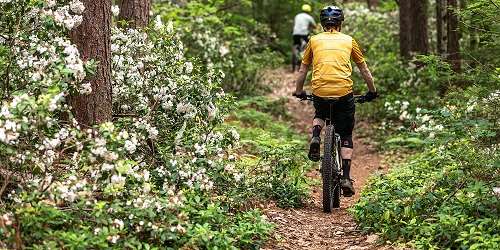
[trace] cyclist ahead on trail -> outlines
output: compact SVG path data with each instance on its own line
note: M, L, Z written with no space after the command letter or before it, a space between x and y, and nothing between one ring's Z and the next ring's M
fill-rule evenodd
M302 7L303 12L296 15L294 19L293 38L293 43L294 47L298 45L299 47L302 41L304 41L307 43L309 40L309 36L312 30L316 27L316 23L314 19L309 13L313 12L312 11L312 7L308 4L304 4Z
M314 97L315 116L313 123L312 139L310 144L309 159L313 161L320 161L320 132L325 125L325 121L332 113L331 121L334 125L336 132L341 136L342 175L341 185L345 196L352 196L355 192L350 175L350 169L353 150L352 134L354 126L355 103L354 103L351 59L356 63L369 90L367 94L363 96L364 101L371 101L377 97L377 93L371 73L366 64L360 48L356 41L351 37L340 32L344 19L343 10L336 6L329 6L321 10L320 19L324 32L312 37L307 45L299 72L294 95L299 96L305 95L303 87L310 65L313 65L312 88L312 93Z

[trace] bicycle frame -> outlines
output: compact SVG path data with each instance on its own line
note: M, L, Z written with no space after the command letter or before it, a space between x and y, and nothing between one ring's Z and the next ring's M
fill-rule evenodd
M332 122L333 118L333 106L338 99L333 97L329 103L329 117L325 119L325 128L324 149L321 172L323 185L323 211L327 213L331 212L333 208L339 208L340 206L341 189L340 185L340 181L342 177L342 169L341 142L340 134L335 133L335 127ZM314 101L314 96L305 94L295 97L305 100ZM359 103L364 102L361 96L355 96L355 101Z
M339 134L335 132L333 140L333 145L335 145L335 150L337 150L338 157L335 157L336 165L340 169L336 169L334 170L338 173L337 174L341 175L342 167L342 158L340 150L341 142L341 138ZM325 119L325 127L329 126L333 126L333 131L335 131L335 127L333 123L332 124L333 112L333 102L329 103L329 109L330 113L328 118Z

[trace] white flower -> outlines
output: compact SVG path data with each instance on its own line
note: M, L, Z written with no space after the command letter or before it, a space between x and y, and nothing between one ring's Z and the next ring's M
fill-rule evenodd
M56 0L47 0L47 6L50 8L54 7L56 4ZM1 1L3 0L0 0Z
M201 145L201 146L197 143L194 145L195 149L195 153L202 156L205 155L206 151L205 145Z
M196 109L193 105L189 103L184 103L182 102L177 105L176 111L181 114L184 114L184 117L187 118L191 118L195 116L196 114Z
M236 182L238 182L242 179L243 175L242 173L236 173L234 176Z
M495 195L500 197L500 187L494 187L493 190L493 192Z
M126 180L126 178L120 175L113 175L111 178L111 183L119 185L124 185Z
M186 74L191 74L193 70L193 64L190 62L186 62L184 66L185 66L185 70Z
M427 137L431 139L435 138L435 134L436 133L432 132L428 134L430 135Z
M166 31L168 32L166 33L172 33L174 30L173 22L170 20L167 25Z
M406 111L403 111L399 117L400 120L403 121L409 118L410 118L410 117L409 113L405 110Z
M116 244L120 237L121 236L117 235L111 236L111 235L107 237L107 240L113 244Z
M61 99L63 98L64 94L64 92L62 92L52 98L49 104L48 110L52 112L56 110L58 108L58 104Z
M119 6L115 5L113 5L111 9L113 16L118 16L120 12L120 10Z
M207 108L208 112L208 116L209 120L213 120L216 116L218 111L217 107L215 106L211 103L210 102Z
M133 153L136 151L136 140L135 142L132 138L132 140L127 140L126 139L125 144L124 146L127 151L132 154Z
M87 95L92 93L92 87L90 82L86 82L86 83L81 84L79 91L79 93L83 95Z
M239 134L236 130L237 129L231 129L230 131L231 135L233 138L233 139L238 141L240 139L240 135Z
M85 6L84 5L81 1L77 0L73 0L70 4L70 8L74 13L79 15L83 14L84 10L85 10Z
M122 229L124 226L124 222L122 220L118 219L114 219L113 224L114 226L120 229Z
M3 214L1 218L1 219L6 226L10 226L12 225L11 214ZM0 0L1 1L3 0Z
M173 103L171 100L167 101L162 103L162 108L168 111L169 110L173 107L174 104Z
M225 46L221 46L219 49L219 52L221 55L223 57L229 53L230 53L230 52L229 48Z
M149 136L149 138L154 140L155 139L157 138L159 132L158 131L155 127L150 127L147 129Z
M155 19L154 25L154 29L159 30L163 28L164 26L164 24L163 23L160 15L157 15Z
M119 155L117 153L113 152L106 151L103 156L105 160L110 162L115 161L118 159Z
M101 171L105 172L108 171L112 170L114 169L114 165L106 163L102 163L104 164L101 167Z

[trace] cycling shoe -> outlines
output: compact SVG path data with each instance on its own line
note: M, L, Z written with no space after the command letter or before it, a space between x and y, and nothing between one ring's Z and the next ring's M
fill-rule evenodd
M320 147L321 141L320 137L313 137L310 144L310 148L309 152L308 157L311 161L318 162L320 159Z
M355 194L355 190L353 185L353 181L350 179L343 178L342 180L341 178L341 185L344 197L351 197Z

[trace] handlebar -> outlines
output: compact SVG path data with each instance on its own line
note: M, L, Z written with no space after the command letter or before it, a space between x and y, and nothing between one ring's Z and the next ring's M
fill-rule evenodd
M302 101L312 101L314 100L314 96L310 94L298 95L293 94L293 96L301 100ZM363 103L368 102L364 99L366 98L362 95L354 95L354 101L357 103Z

